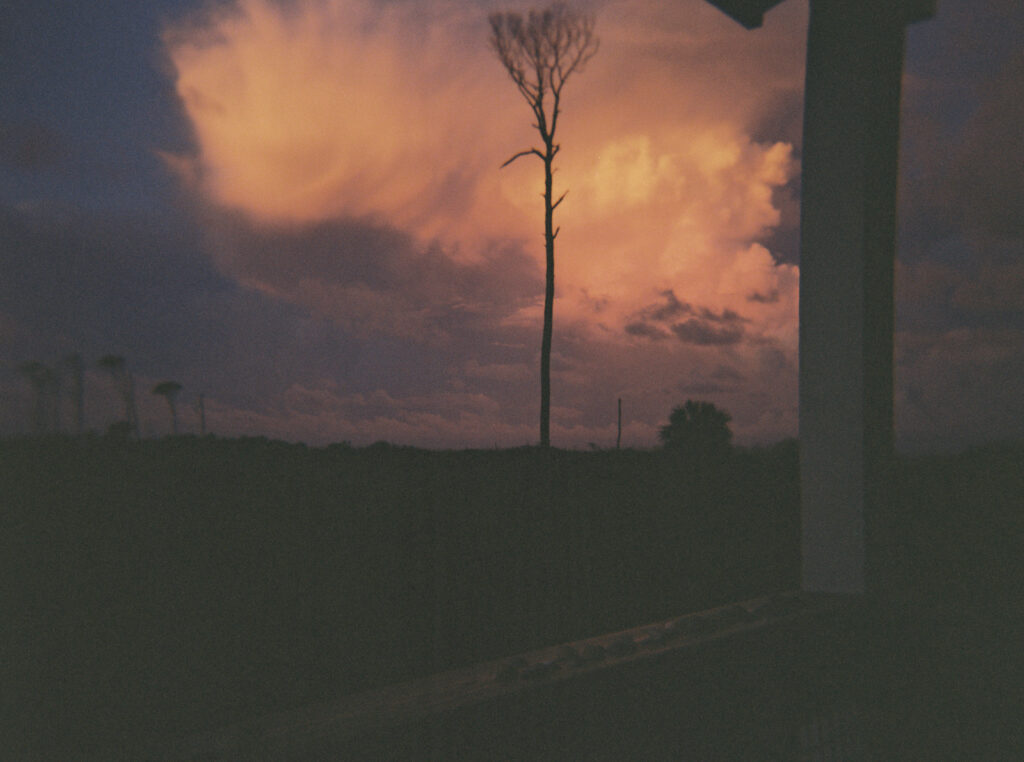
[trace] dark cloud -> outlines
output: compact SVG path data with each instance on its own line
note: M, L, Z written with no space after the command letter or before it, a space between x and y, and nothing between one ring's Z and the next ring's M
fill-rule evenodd
M896 281L896 431L902 446L957 446L1020 435L1024 409L1021 393L1021 332L1024 328L1024 219L1019 207L1024 194L1024 59L1019 42L1024 30L1024 6L1014 0L990 0L982 5L954 0L940 3L935 20L909 28L901 145L900 234Z
M707 322L729 324L748 322L744 318L732 309L726 308L718 312L706 307L696 307L686 302L680 301L673 290L669 289L660 292L663 302L650 305L639 311L635 316L640 321L663 323L668 323L681 316L691 316Z
M722 364L716 367L711 373L711 377L721 381L738 383L746 380L746 376L734 367Z
M951 305L959 311L977 316L991 316L1003 318L1024 318L1024 249L1019 260L1009 263L984 262L973 277L966 279L961 278L953 288L950 297Z
M594 296L589 293L587 289L581 287L580 294L583 303L587 304L594 314L599 314L605 311L613 301L607 297Z
M657 340L668 338L669 334L664 330L656 326L643 322L633 322L626 325L624 329L627 334L634 336L642 337Z
M947 180L940 188L943 206L961 214L964 229L991 236L1007 236L1019 239L1024 238L1024 214L1020 211L1024 195L1024 99L1024 51L1019 50L992 79L981 87L980 105L965 127L954 151Z
M650 319L657 321L667 321L684 314L693 314L693 307L687 303L679 301L673 290L667 290L661 293L665 300L663 305L649 308L645 315Z
M190 391L204 388L228 399L256 401L260 396L279 392L298 376L344 376L361 358L358 344L335 327L297 307L244 288L220 275L209 265L189 221L90 213L51 208L22 211L0 206L0 267L6 276L0 280L0 304L5 318L12 326L10 340L4 342L3 361L12 366L29 359L44 359L73 351L81 353L91 362L106 352L124 355L139 374L174 377ZM390 354L402 354L383 341L377 349L384 367ZM421 358L424 377L437 377L426 358ZM367 371L367 384L380 380L380 375Z
M760 372L773 374L786 373L790 371L795 371L794 362L795 358L788 354L777 346L769 342L760 346L758 351L760 368Z
M716 395L735 391L732 387L705 381L688 384L681 384L679 388L681 392L690 395Z
M715 323L726 324L733 324L749 322L732 309L726 308L718 313L705 307L700 309L699 316L701 319Z
M900 254L905 259L932 258L954 238L1024 238L1024 216L1018 211L1024 192L1024 130L1024 58L1018 41L1024 33L1024 6L1013 1L991 0L984 12L962 2L943 3L936 21L911 27L908 48L908 80L903 107L901 158L901 221ZM940 46L956 54L923 56L916 51Z
M105 340L116 344L131 343L141 325L170 325L175 317L183 319L182 305L188 294L197 289L213 290L229 287L226 281L206 266L187 230L166 221L108 214L94 214L58 206L39 205L22 209L0 208L0 235L6 243L0 250L0 264L6 276L0 281L0 298L8 314L23 322L86 344Z
M719 312L703 307L697 307L679 300L672 289L661 291L662 302L651 305L637 312L623 330L629 335L655 340L666 339L672 334L683 343L701 346L716 346L737 344L745 337L743 324L749 321L731 309L726 308ZM685 320L673 322L677 317L690 316Z
M6 123L0 122L0 166L19 171L33 171L52 167L58 163L66 152L63 142L53 130L37 122L24 122Z
M671 329L677 338L684 343L702 346L720 346L736 344L743 340L744 332L741 326L733 324L725 325L719 325L720 321L708 321L695 318L671 325Z
M513 243L496 243L476 252L471 260L459 261L457 252L446 251L437 243L423 244L407 233L374 222L346 219L302 224L272 225L251 222L240 214L212 213L218 216L207 226L216 231L210 247L224 272L243 282L255 284L333 320L347 329L363 335L395 335L435 342L464 339L463 333L495 328L510 315L535 302L543 291L542 277L534 261Z
M907 448L958 448L993 441L1020 438L1024 419L1024 398L1019 380L1024 376L1024 355L1019 350L1024 344L1024 329L999 327L957 328L945 330L901 330L896 334L895 412L898 443Z
M758 303L769 304L778 303L780 296L780 294L777 288L766 293L763 293L755 291L747 295L747 301Z
M743 384L746 379L744 375L731 366L720 364L709 371L705 370L694 370L689 380L680 383L678 388L683 394L711 396L733 395L744 391Z
M984 246L977 241L957 237L950 240L933 254L934 259L922 258L899 264L897 268L897 326L899 330L934 331L958 328L974 329L1004 325L1024 326L1024 241L989 242Z

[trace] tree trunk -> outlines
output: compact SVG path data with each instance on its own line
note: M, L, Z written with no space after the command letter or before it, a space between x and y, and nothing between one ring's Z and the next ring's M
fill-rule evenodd
M544 160L545 168L545 222L546 276L544 314L541 355L540 447L550 447L550 360L553 324L554 278L554 242L555 234L553 226L552 179L553 145L549 140Z

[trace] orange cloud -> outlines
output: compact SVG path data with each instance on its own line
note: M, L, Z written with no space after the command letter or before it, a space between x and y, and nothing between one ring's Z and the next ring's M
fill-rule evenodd
M789 134L765 141L759 126L800 99L806 3L790 2L769 14L764 30L747 32L703 1L620 0L595 4L602 50L566 88L557 185L570 193L558 211L556 350L575 334L575 373L565 367L561 383L570 394L598 372L583 362L588 343L601 357L616 353L624 380L630 367L661 368L657 381L636 377L633 391L647 394L652 383L678 397L681 375L714 373L724 351L735 366L760 368L768 345L786 358L775 384L782 418L795 404L795 382L781 377L795 369L798 270L777 260L763 242L773 229L796 222L783 216L786 187L798 170ZM337 220L359 220L404 232L420 245L468 267L492 241L520 242L540 273L542 252L541 166L529 156L499 171L502 160L535 142L528 110L487 46L486 9L471 1L376 3L365 0L236 0L232 5L169 27L163 36L176 72L176 89L197 136L194 156L173 158L183 177L211 204L239 211L255 225L285 230ZM413 338L427 312L423 303L358 282L331 280L310 263L303 279L282 280L281 268L236 248L214 255L221 267L238 278L345 324ZM655 342L652 333L625 330L668 290L699 311L688 322L661 326L672 341ZM498 325L510 330L540 325L540 293L530 304L510 301ZM693 339L712 336L708 315L736 315L732 344L712 348ZM764 375L748 371L744 400L763 395ZM462 382L494 363L473 360Z
M244 211L258 219L276 221L313 221L335 216L374 217L427 236L439 235L464 217L475 196L475 184L484 167L499 163L486 149L488 132L501 130L502 122L492 119L502 103L492 78L482 75L492 64L484 40L482 15L442 4L379 4L363 0L300 0L286 5L272 0L240 0L225 10L171 28L163 35L177 73L176 89L196 130L200 189L215 202Z

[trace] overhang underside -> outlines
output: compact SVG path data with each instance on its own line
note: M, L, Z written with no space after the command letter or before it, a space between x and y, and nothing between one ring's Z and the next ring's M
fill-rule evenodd
M708 0L709 3L715 6L748 29L759 28L763 23L763 18L765 13L784 0ZM934 15L936 8L937 0L902 0L904 8L904 20L907 24L928 19Z
M707 0L712 4L748 29L756 28L762 26L764 14L773 7L779 4L783 0Z

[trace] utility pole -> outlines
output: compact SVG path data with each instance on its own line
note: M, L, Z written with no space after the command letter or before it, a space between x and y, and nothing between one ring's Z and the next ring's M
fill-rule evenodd
M617 431L616 450L620 449L621 442L622 424L622 401L621 396L618 400L618 420Z

